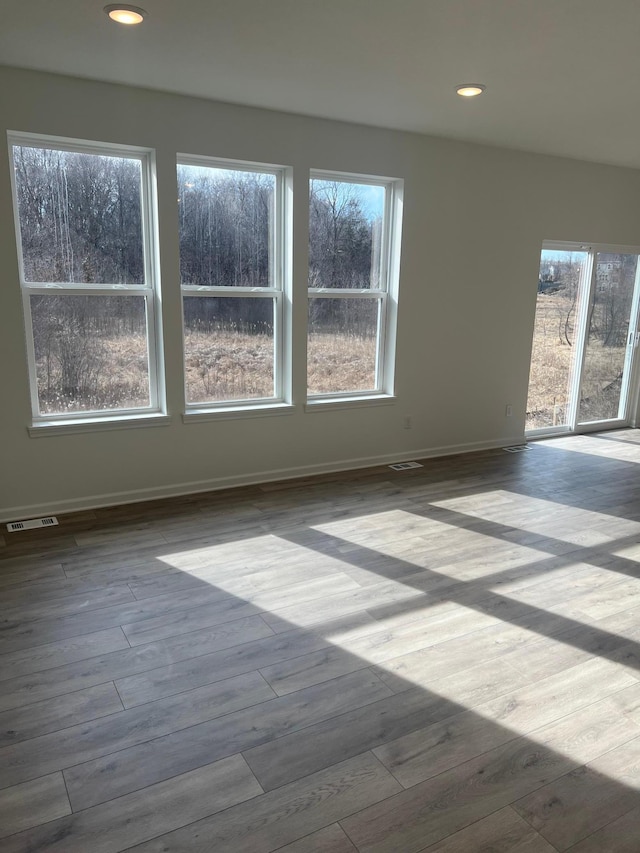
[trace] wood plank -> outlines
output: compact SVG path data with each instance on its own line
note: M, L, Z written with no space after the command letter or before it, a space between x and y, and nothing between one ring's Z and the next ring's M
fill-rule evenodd
M132 849L132 853L212 853L269 853L392 795L399 789L399 785L371 754L365 754L339 764L306 779L273 791L247 803L231 808L220 814L197 822Z
M389 625L389 619L378 631L366 629L350 637L344 637L332 649L276 664L262 669L261 673L279 695L305 687L370 664L378 664L395 657L424 649L450 638L471 633L474 629L494 624L496 620L482 614L470 614L456 610L451 604L446 604L443 612L438 608L429 609L424 616L414 612L406 624Z
M420 590L406 587L401 584L386 582L367 587L359 587L351 592L326 596L320 601L291 605L265 614L265 620L276 632L289 630L292 624L302 627L312 627L337 618L365 611L369 611L377 605L387 605L389 601L410 601L417 606L417 602L424 604L427 598L426 594Z
M132 600L132 604L117 604L86 613L82 612L67 616L54 617L24 624L18 619L4 625L0 640L0 654L27 647L79 636L104 629L153 618L174 612L210 604L213 612L220 614L219 622L259 613L259 608L237 599L229 594L203 586L201 590L187 590L153 598L142 602Z
M200 606L194 601L192 607L184 608L171 608L172 614L163 613L155 618L145 618L132 624L123 624L123 629L131 645L154 642L183 633L187 633L216 625L220 622L221 609L224 615L233 602L237 610L247 613L252 609L256 614L273 606L275 602L286 604L291 600L297 600L301 602L312 602L323 597L329 591L333 594L339 594L359 587L354 580L343 574L332 575L311 581L292 584L281 589L251 593L247 590L242 597L226 590L219 590L203 585L204 591L195 594L205 599L213 594L212 604ZM150 606L164 595L144 600ZM216 594L222 598L222 609L220 598L216 598Z
M393 688L395 675L401 678L400 689L404 689L405 680L428 686L432 679L441 677L446 672L462 671L499 657L519 671L526 667L531 682L587 661L598 655L615 660L628 655L632 650L626 637L638 634L640 624L636 611L624 611L600 623L567 625L563 617L541 611L540 618L528 620L521 626L514 624L502 624L481 629L461 638L456 638L430 647L428 651L417 651L386 661L382 678ZM633 655L628 660L629 665L633 665Z
M135 549L130 546L115 553L106 553L106 549L100 546L76 548L60 555L65 576L70 579L90 579L94 573L135 569L139 576L153 574L159 571L165 571L169 566L180 569L195 564L199 564L200 560L189 552L185 555L173 553L174 549L168 543L163 546L157 545L139 546ZM166 560L170 556L170 563Z
M640 737L627 742L585 765L577 768L514 803L514 809L559 850L565 850L629 811L640 806L640 794L634 781L640 759Z
M637 608L630 611L623 611L600 621L590 624L588 619L566 630L560 630L555 635L538 639L535 643L508 650L504 660L516 668L526 667L532 682L596 657L617 661L626 660L628 665L640 672L640 660L637 641L640 638L640 625ZM629 638L637 642L629 644Z
M432 681L429 692L419 689L409 681L404 681L400 702L385 700L353 714L336 718L333 725L320 725L308 728L306 736L292 734L280 741L277 746L265 745L245 754L266 789L273 787L325 766L329 761L375 747L392 740L396 737L424 727L425 723L449 718L504 694L528 682L526 673L516 671L498 659L477 668Z
M531 685L520 688L447 720L411 733L375 749L374 753L404 786L408 788L492 749L516 737L536 730L535 741L540 742L540 734L548 724L607 697L609 693L633 684L636 695L640 695L640 686L631 674L604 661L592 660ZM623 728L623 739L633 738L635 727L632 723ZM609 702L607 706L609 717L614 709ZM578 714L574 725L578 725L582 716Z
M344 829L361 853L415 853L507 805L520 794L524 795L575 768L575 763L553 751L522 739L517 739L404 791L341 822Z
M502 659L508 663L518 652L526 659L530 649L540 638L533 627L500 623L432 645L428 649L411 652L385 661L381 676L393 689L397 682L401 691L407 681L427 687L435 679L439 680L447 675L470 670L475 667ZM577 662L589 659L590 655L585 653ZM552 640L548 640L549 646L558 644ZM572 655L567 667L575 662ZM624 643L622 637L617 644ZM522 670L520 665L515 669Z
M265 533L261 512L234 519L232 524L203 523L196 527L190 526L182 528L177 526L172 530L164 530L163 535L169 546L175 548L179 547L184 542L198 544L202 547L228 541L228 530L232 525L234 532L233 539L237 539L239 534L246 539L257 537Z
M0 656L0 680L16 678L82 660L120 650L129 648L129 644L121 628L117 627L51 643L11 652Z
M589 706L581 708L535 731L532 736L536 742L549 746L579 762L592 762L624 744L634 742L637 738L637 733L640 728L640 718L634 718L633 714L626 711L623 706L631 703L636 704L640 699L640 685L636 684Z
M4 710L35 702L137 673L142 673L160 666L189 659L208 652L227 648L256 638L271 636L271 629L267 628L258 615L190 634L173 637L156 643L124 649L39 672L35 675L22 676L2 682L3 692L0 692L0 708Z
M101 545L105 546L105 553L112 553L114 548L119 551L132 546L135 547L142 544L154 544L165 545L166 541L158 530L149 522L129 523L119 525L115 527L111 526L101 529L94 529L89 531L75 533L75 539L78 546L86 546Z
M16 585L31 583L35 585L41 581L65 580L65 576L62 563L51 559L41 560L27 557L22 559L18 562L2 557L0 561L0 589L10 589Z
M56 553L60 554L75 546L75 540L72 534L59 535L51 532L53 528L42 528L37 539L32 536L23 537L23 530L14 538L8 541L2 552L2 558L18 558L22 556L39 556L49 558Z
M338 824L332 825L311 834L299 840L280 848L278 853L356 853L356 849Z
M617 581L571 600L570 609L575 618L583 620L587 617L594 619L603 619L616 613L640 606L640 579L622 579L616 574Z
M2 586L2 600L7 603L22 602L27 601L32 602L49 600L109 586L123 585L115 582L110 583L107 576L101 575L102 583L96 583L85 580L70 580L66 578L60 565L60 573L53 577L34 580L26 580L9 585Z
M517 737L516 732L489 719L485 719L474 711L467 711L410 733L374 749L374 753L406 789L472 759Z
M19 602L13 601L2 605L1 624L9 625L13 622L21 623L36 621L53 617L60 618L70 614L85 613L114 605L126 604L135 600L128 586L112 586L104 588L98 588L77 594L65 595L56 598L35 601L32 597L27 594L24 601Z
M0 791L0 839L13 834L64 816L71 813L71 808L67 795L62 773L53 773Z
M620 817L612 821L584 840L579 842L570 848L570 853L637 853L640 835L640 806L627 812Z
M452 835L447 839L424 849L423 853L486 853L558 853L554 848L513 811L512 807L506 807L497 812Z
M102 717L117 713L123 710L123 705L113 683L109 682L97 686L67 694L37 703L0 713L0 748Z
M247 743L244 754L249 765L265 790L270 790L323 769L334 763L355 756L399 735L423 726L425 721L443 719L459 710L458 706L439 696L416 689L391 696L308 726L302 731L290 732L275 742L256 745Z
M261 793L261 789L241 758L234 756L171 779L125 797L11 836L4 843L4 853L24 853L37 850L54 853L117 853L128 847L203 818L255 797Z
M351 708L363 706L389 694L389 690L372 673L364 671L337 680L334 685L318 685L288 696L264 701L231 714L227 708L224 716L198 724L194 721L171 734L161 737L159 731L150 737L137 738L139 745L126 748L123 737L136 744L131 735L121 734L116 753L80 764L80 758L64 774L74 810L116 797L261 743L274 740L288 732L301 729ZM148 705L124 713L144 718ZM181 705L185 702L178 697L172 701ZM239 682L249 676L239 676ZM156 705L172 700L160 700Z
M197 640L191 647L186 649L182 658L172 654L173 659L167 666L160 666L161 658L156 656L154 668L145 667L143 672L116 679L116 685L126 707L130 707L207 684L215 681L261 668L283 660L330 647L330 641L319 634L303 630L292 630L285 633L249 641L249 636L243 632L244 642L225 650L205 653L207 647L203 641L198 642L205 632L198 632L192 636ZM365 614L357 619L357 624L370 623L374 621Z
M265 700L274 694L260 676L253 672L192 691L188 696L172 697L75 726L13 745L7 746L0 750L0 788L91 760L98 756L107 755L170 733L196 726L197 724Z
M75 564L63 563L64 576L68 583L83 585L89 587L93 585L107 585L111 583L134 583L140 580L156 577L160 577L173 571L184 575L186 570L169 566L161 559L152 558L130 559L123 557L112 559L96 557L89 560L85 563Z

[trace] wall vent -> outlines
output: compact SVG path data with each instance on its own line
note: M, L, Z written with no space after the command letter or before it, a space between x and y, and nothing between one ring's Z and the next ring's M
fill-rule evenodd
M507 452L514 453L522 452L531 449L529 445L526 444L522 445L518 445L514 446L504 447L503 450Z
M30 529L54 526L58 525L58 521L56 517L51 516L42 518L30 520L13 522L6 525L8 531L13 532Z
M397 463L389 465L388 467L394 470L399 471L417 468L424 467L421 463L414 461L408 461L410 462Z

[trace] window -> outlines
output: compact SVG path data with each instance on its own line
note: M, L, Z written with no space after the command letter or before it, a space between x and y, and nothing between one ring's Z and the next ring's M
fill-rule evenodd
M399 206L401 182L321 173L315 172L310 179L309 300L307 358L308 395L317 400L392 394L394 334L397 281L397 252L399 245Z
M151 244L150 153L99 145L51 142L34 137L10 137L21 282L26 326L34 425L79 420L103 420L152 414L160 410L156 345L155 266Z
M284 337L283 169L182 157L178 164L180 235L180 269L183 301L186 410L257 407L282 402L286 392L282 366Z

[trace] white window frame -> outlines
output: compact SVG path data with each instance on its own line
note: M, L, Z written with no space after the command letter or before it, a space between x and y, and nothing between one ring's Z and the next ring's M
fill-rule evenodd
M47 431L76 432L95 424L101 429L120 426L168 423L166 408L159 291L159 260L157 236L155 163L152 149L28 133L8 132L8 138L12 193L19 273L24 315L32 413L31 436ZM92 284L57 282L28 282L25 278L13 150L13 145L107 156L120 156L141 161L141 211L144 284ZM147 353L149 376L149 405L142 407L40 414L31 310L31 296L38 295L50 296L55 295L113 296L117 294L143 297L146 301Z
M404 182L400 179L350 173L311 170L309 174L309 188L312 180L319 180L382 187L385 193L380 253L380 285L379 289L331 288L308 288L308 298L353 299L379 300L375 369L375 383L372 389L312 394L307 390L306 411L317 411L321 408L340 408L347 406L377 404L394 401L395 352L402 216Z
M292 177L290 168L285 166L178 153L176 160L176 169L181 166L207 167L232 171L272 175L275 179L273 220L270 237L270 263L271 287L247 287L223 285L203 285L181 284L181 311L185 406L184 423L194 422L222 417L257 416L292 412L290 371L285 371L285 365L290 362L291 334L291 213L288 202ZM211 401L192 403L187 402L184 297L248 298L269 298L273 304L273 359L274 395L269 397Z

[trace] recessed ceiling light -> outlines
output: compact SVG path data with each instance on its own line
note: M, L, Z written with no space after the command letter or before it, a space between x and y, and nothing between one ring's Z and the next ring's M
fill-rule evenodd
M133 25L141 23L147 14L147 12L141 8L136 6L119 4L111 4L104 7L104 10L111 19L119 23L129 25Z
M456 92L463 97L474 97L480 95L485 91L486 87L484 84L474 83L465 83L456 87Z

